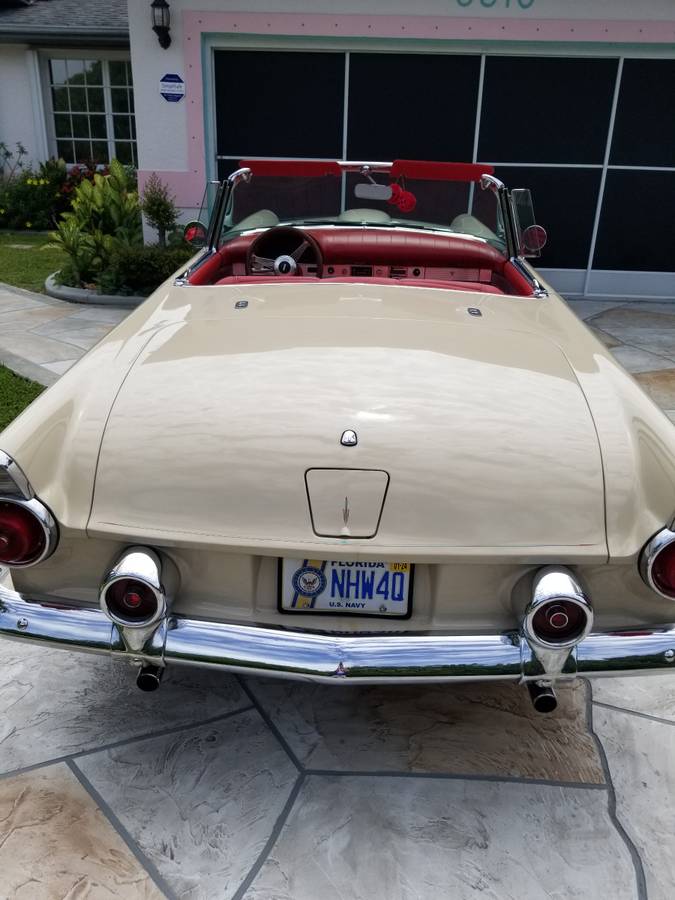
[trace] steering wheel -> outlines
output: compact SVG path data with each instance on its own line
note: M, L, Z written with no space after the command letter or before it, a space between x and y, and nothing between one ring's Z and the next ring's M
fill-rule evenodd
M317 277L321 277L323 272L323 255L319 245L314 237L298 228L287 226L271 227L260 235L248 246L246 257L246 275L271 274L279 276L302 275L299 263L315 265Z

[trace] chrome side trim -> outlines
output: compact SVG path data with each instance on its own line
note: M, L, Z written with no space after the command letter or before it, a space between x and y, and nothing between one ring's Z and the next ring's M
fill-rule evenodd
M675 595L666 593L658 587L653 578L652 570L655 559L659 552L666 546L675 541L675 532L669 528L664 528L650 539L643 549L640 556L639 563L639 568L640 574L644 582L654 591L666 599L671 600L675 600Z
M37 559L27 563L19 563L5 564L10 568L27 568L39 564L50 556L56 548L59 536L57 523L50 511L35 495L30 499L26 500L9 496L0 496L0 502L7 503L28 509L40 523L45 539L45 545L43 551Z
M140 664L164 665L171 662L215 667L228 670L331 683L397 683L502 680L517 681L532 680L532 655L527 643L516 632L488 635L377 635L352 637L281 630L274 628L201 621L180 617L170 618L161 623L150 641L140 651L128 648L117 629L100 609L82 608L64 599L46 601L31 599L0 585L0 636L87 651L112 653ZM591 676L672 670L675 662L675 627L634 631L591 634L569 652L575 666L562 677L576 673Z
M26 476L16 461L4 451L0 450L0 498L16 498L24 500L30 500L34 498L35 494Z
M523 277L527 279L532 286L533 290L533 296L539 299L543 299L549 297L549 293L541 284L535 276L533 276L520 257L516 256L512 256L510 259L511 264L516 268Z

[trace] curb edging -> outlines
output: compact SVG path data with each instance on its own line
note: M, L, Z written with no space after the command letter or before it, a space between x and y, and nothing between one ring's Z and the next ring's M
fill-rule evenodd
M44 285L46 294L56 299L73 303L99 305L113 305L119 308L135 308L147 299L146 297L134 296L100 294L92 290L63 286L56 283L55 276L59 273L55 272L48 276Z

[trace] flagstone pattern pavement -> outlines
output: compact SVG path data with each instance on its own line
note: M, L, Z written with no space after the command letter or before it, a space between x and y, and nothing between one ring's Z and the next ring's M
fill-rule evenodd
M499 684L415 687L337 687L247 678L177 667L169 671L158 693L138 693L129 667L108 659L4 642L0 648L0 900L183 898L190 900L382 900L593 898L666 900L675 890L675 676L584 681L560 689L560 708L550 717L535 714L522 687ZM128 313L124 310L76 307L0 285L0 361L48 385ZM576 301L570 304L675 422L675 303Z

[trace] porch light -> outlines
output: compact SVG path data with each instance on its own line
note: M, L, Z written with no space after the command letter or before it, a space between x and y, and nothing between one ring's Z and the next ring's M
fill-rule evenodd
M169 4L164 0L152 0L151 6L152 22L153 31L157 34L159 43L162 48L166 49L171 45L170 28L170 11Z

